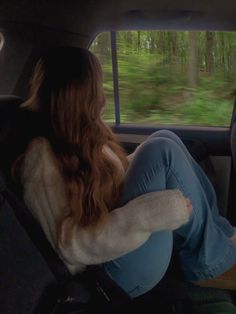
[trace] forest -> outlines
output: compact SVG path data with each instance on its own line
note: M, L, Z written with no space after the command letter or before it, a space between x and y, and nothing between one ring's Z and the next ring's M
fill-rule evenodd
M203 31L199 32L167 31L128 31L124 32L117 32L117 47L119 90L121 123L169 124L184 125L215 126L229 126L236 94L236 33L230 32L221 32ZM107 101L107 107L104 113L104 119L108 122L114 122L114 109L113 80L111 54L110 33L102 33L95 40L91 46L91 51L95 53L101 62L103 70L104 85Z

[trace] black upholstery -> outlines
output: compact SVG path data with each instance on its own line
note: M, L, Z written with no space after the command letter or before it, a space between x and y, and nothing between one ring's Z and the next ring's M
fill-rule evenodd
M56 278L38 248L32 240L32 238L24 227L21 220L28 221L28 232L32 229L32 233L37 232L34 227L30 213L26 212L27 219L24 218L23 205L20 211L20 204L10 204L4 195L6 189L5 182L2 176L0 176L0 252L0 313L12 314L15 313L39 313L42 311L46 313L50 306L50 302L56 298L56 288L55 290ZM0 146L1 144L0 165L1 171L9 174L10 164L20 146L15 132L20 114L18 108L22 101L18 96L0 96Z
M15 96L11 96L1 95L0 98L0 143L5 140L11 131L13 126L16 121L18 110L18 108L22 101L20 97Z
M19 119L20 114L19 111L19 107L23 100L19 97L10 95L1 95L0 98L0 145L1 149L0 160L0 168L5 180L10 183L11 182L10 177L10 168L13 161L16 157L18 153L19 147L19 141L16 135L19 131L17 126Z
M0 279L0 313L9 314L22 313L26 314L39 313L46 313L50 306L50 302L55 301L57 291L55 288L56 280L42 255L20 223L16 216L12 206L1 194L0 211ZM4 184L0 177L0 187L2 192Z
M19 97L15 96L0 96L0 143L1 147L0 162L0 168L8 185L16 192L15 187L10 176L11 171L11 167L16 158L24 152L28 144L32 138L39 136L44 134L45 127L42 122L41 116L40 114L20 109L20 105L22 101Z

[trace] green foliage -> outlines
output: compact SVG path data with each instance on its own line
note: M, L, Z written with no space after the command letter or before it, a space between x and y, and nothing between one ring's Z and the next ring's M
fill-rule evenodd
M196 50L193 55L195 59L197 68L197 80L194 86L190 82L189 60L191 52L189 44L189 32L133 31L135 32L118 32L117 37L117 44L121 122L166 124L228 126L231 118L236 84L236 34L220 32L197 32ZM104 86L107 98L107 108L104 114L104 119L108 122L114 122L114 116L113 83L110 46L108 32L98 37L92 47L92 51L99 56L103 66L104 76Z
M181 119L186 124L190 125L221 126L228 126L230 121L229 122L229 117L231 117L232 111L232 107L233 101L217 99L211 91L200 90L194 93L193 93L191 101L186 102L184 106L183 105L180 111Z

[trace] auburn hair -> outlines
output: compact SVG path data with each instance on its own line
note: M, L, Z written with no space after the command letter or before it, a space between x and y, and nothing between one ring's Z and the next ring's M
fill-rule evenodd
M116 140L110 128L101 120L101 113L105 105L105 99L103 87L101 66L97 58L89 51L81 48L61 47L43 56L38 62L35 68L31 83L30 98L22 105L25 109L40 111L47 121L51 134L49 138L56 157L57 162L65 183L69 206L69 214L62 219L58 228L60 240L66 243L70 238L70 233L74 225L83 227L98 226L104 223L108 214L114 207L120 195L124 176L115 160L105 153L104 149L108 148L118 157L125 170L127 166L126 154Z

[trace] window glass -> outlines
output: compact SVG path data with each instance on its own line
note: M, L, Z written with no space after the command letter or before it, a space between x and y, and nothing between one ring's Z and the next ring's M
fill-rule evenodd
M103 82L106 98L106 107L103 114L103 117L105 121L110 123L114 122L115 117L114 110L114 105L113 82L112 63L111 52L110 37L110 33L101 33L95 40L92 44L90 48L90 49L98 58L102 66L103 74Z
M212 126L229 126L234 102L236 86L236 33L206 31L202 32L158 31L127 31L125 32L117 32L117 46L120 106L121 123L156 124L166 124ZM107 111L104 117L107 121L111 122L113 111L113 91L110 42L108 34L104 33L98 36L92 46L92 51L99 57L104 69L104 84L108 100Z

